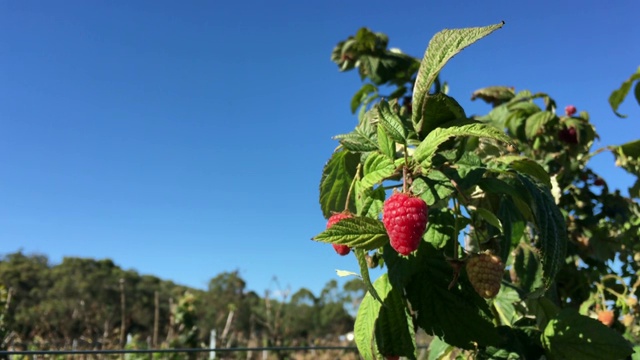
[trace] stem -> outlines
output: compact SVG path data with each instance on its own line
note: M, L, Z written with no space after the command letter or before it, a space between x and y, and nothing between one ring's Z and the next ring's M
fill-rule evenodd
M346 198L346 200L344 208L346 210L348 210L349 206L349 202L352 191L352 190L354 187L356 180L358 180L359 175L361 167L361 166L360 162L357 166L355 176L354 174L354 178L351 183Z
M586 155L583 159L585 162L587 161L591 158L605 151L613 151L615 147L611 146L607 146L598 149L593 152Z
M453 247L453 259L456 260L459 258L459 253L458 249L459 245L458 240L458 228L459 224L458 219L459 219L460 211L459 204L456 198L453 198L454 208L454 227L453 238L454 242Z
M409 164L408 155L408 151L406 143L403 146L404 163L403 168L403 193L407 194L407 190L408 174L408 162Z

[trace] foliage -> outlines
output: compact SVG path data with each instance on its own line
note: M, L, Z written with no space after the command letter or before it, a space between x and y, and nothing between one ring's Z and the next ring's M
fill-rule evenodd
M474 92L471 99L482 99L494 107L487 115L469 118L458 102L447 94L436 78L448 60L466 47L502 27L503 23L479 28L444 30L433 37L418 68L398 50L387 50L388 37L365 29L337 45L331 56L342 71L357 68L365 84L351 100L351 111L360 108L357 124L353 132L336 136L339 145L321 172L320 203L325 218L344 210L354 214L314 237L317 241L352 246L367 293L358 312L355 325L356 343L365 359L399 356L416 359L415 335L419 327L433 336L429 359L452 355L497 359L580 358L614 359L628 357L639 338L637 297L640 285L640 206L633 198L639 196L640 182L636 182L627 198L618 190L610 190L605 180L588 165L593 156L609 150L616 156L617 164L634 175L640 176L640 141L591 150L598 136L587 112L557 114L556 103L549 95L495 85ZM429 207L429 222L418 250L406 257L394 252L381 221L383 203L392 191L404 191L424 200ZM482 250L497 254L507 266L498 295L487 301L474 292L465 271L466 259ZM374 282L370 281L366 260L376 258L387 271ZM595 321L604 310L614 311L612 324ZM378 84L390 87L391 95L379 100Z
M7 340L4 345L24 344L30 349L70 349L75 339L79 348L122 349L119 341L122 316L120 282L122 278L125 298L125 332L132 337L126 347L132 349L163 348L208 347L210 330L216 330L218 347L241 347L270 345L290 345L335 344L340 336L353 328L353 309L365 294L359 281L348 281L342 289L335 281L328 282L320 294L315 294L303 287L287 298L270 295L261 296L246 289L246 283L237 271L225 272L212 278L206 290L189 288L148 275L141 275L131 270L123 270L108 259L100 260L65 257L61 263L52 265L45 256L25 254L18 252L0 258L0 340ZM131 354L128 359L149 358L147 354ZM157 322L157 343L153 344L154 326ZM10 304L5 305L10 291Z

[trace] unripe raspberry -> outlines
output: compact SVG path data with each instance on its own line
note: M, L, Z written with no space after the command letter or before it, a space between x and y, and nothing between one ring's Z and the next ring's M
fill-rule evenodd
M331 227L335 224L344 219L352 217L351 216L351 215L347 213L339 213L332 215L329 219L326 227L327 229ZM346 245L336 244L332 244L333 247L336 252L337 253L342 256L349 254L350 250L350 248Z
M406 256L418 248L426 227L428 219L428 208L426 204L422 199L403 193L395 193L385 201L383 209L383 222L388 234L391 246L399 253Z
M504 271L504 265L499 257L490 253L487 252L473 255L467 260L466 269L469 280L477 293L484 298L492 298L496 296L500 290L500 286Z
M607 310L598 313L598 320L605 325L609 327L613 325L615 318L614 320L614 315L613 311Z
M565 114L570 117L574 115L577 111L576 107L572 105L569 105L565 107Z

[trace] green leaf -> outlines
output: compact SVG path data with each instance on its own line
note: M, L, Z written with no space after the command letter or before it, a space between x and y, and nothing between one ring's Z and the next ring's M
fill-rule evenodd
M460 29L446 29L436 34L430 41L427 48L419 69L414 88L412 103L414 110L412 116L413 123L416 124L422 119L423 115L424 104L430 88L441 70L450 59L466 47L495 31L503 26L505 22L490 26Z
M525 243L520 243L513 253L512 277L515 274L514 284L525 292L524 296L534 295L538 295L538 289L544 288L543 275L540 256L537 250L530 245Z
M511 144L511 139L493 126L474 122L461 125L456 125L446 128L437 128L428 134L424 140L419 144L414 153L414 160L421 164L423 169L428 170L431 166L433 157L436 153L439 146L453 136L473 136L489 138Z
M546 289L550 286L556 274L561 268L564 263L566 251L567 243L566 225L562 214L556 204L548 188L542 188L536 184L527 177L523 175L518 175L518 177L528 192L531 198L530 202L538 232L538 241L541 253L541 257L543 266L544 282Z
M628 117L617 112L619 106L623 101L627 95L632 85L635 81L640 79L640 66L635 73L631 75L629 79L625 81L621 84L620 88L612 92L609 98L609 102L614 112L618 117L623 118ZM635 90L635 95L640 105L640 91L637 84Z
M387 274L384 274L373 284L383 301L383 305L381 308L375 323L375 336L377 348L381 354L385 355L404 356L412 359L416 359L415 335L413 329L412 319L406 306L403 295L400 289L394 288L389 281Z
M439 249L444 247L450 239L457 238L457 234L454 234L455 230L455 218L451 209L447 208L435 209L432 208L429 212L427 227L423 239L433 245L434 247Z
M450 345L466 349L473 349L477 345L482 346L499 343L499 337L493 323L492 314L486 303L473 289L466 278L460 278L457 285L450 289L448 288L453 276L453 271L450 265L445 261L444 254L429 243L421 242L420 247L414 256L407 258L402 258L391 250L384 252L385 263L388 267L389 278L394 286L405 286L406 296L417 315L417 324L429 334L440 337Z
M498 314L501 324L511 327L520 317L518 313L514 304L520 302L520 297L516 290L512 288L504 286L503 285L495 299L494 297L493 304L494 308Z
M612 147L614 155L616 159L616 165L621 167L630 173L636 176L640 176L640 140L635 140L619 146ZM633 190L636 185L635 185L630 189L630 193L634 192Z
M394 113L386 100L381 100L377 107L379 124L382 126L391 139L401 144L406 144L406 132L402 121L397 114Z
M523 235L526 228L526 223L522 215L511 198L503 196L500 201L497 215L503 226L503 240L500 244L500 257L506 261L508 258L512 248L516 247L519 243Z
M366 159L364 164L363 171L364 177L360 181L361 185L366 188L370 187L381 182L392 175L395 171L395 164L387 157L378 153L371 153Z
M382 222L379 220L366 217L352 217L341 220L330 228L315 236L313 240L326 243L346 245L352 248L359 248L365 250L372 250L381 247L389 241L386 231Z
M414 126L416 133L419 134L419 138L423 138L434 129L446 123L454 120L467 118L464 110L454 98L442 93L438 93L431 96L427 96L423 105L423 115Z
M523 156L517 155L505 155L494 159L493 161L509 165L509 167L521 173L529 175L541 182L545 185L550 188L552 186L549 174L545 170L540 164L533 160Z
M428 206L432 206L441 201L445 200L455 191L455 187L451 183L450 179L441 172L436 170L429 172L428 176L415 179L412 184L412 192L417 195L425 201Z
M475 208L475 213L490 224L491 225L498 229L502 232L503 228L501 223L497 216L490 211L484 208L477 208L476 210Z
M542 336L542 344L549 359L604 360L610 359L612 360L623 359L632 354L633 350L631 344L618 333L594 319L581 315L573 309L562 309L557 316L549 321Z
M428 349L429 351L428 360L439 360L444 358L444 356L453 350L453 347L440 339L439 337L435 337L430 341Z
M374 337L375 323L381 307L381 302L376 301L370 293L366 293L360 304L354 325L354 333L356 345L361 356L366 360L370 360L375 359L375 355L378 351L375 347Z
M556 117L555 113L548 111L540 111L526 118L525 133L528 139L532 139L537 136L544 130L545 125Z
M382 300L377 291L373 285L370 278L369 269L366 259L366 254L367 254L366 250L355 248L354 252L358 261L363 281L368 292L372 297L380 303L382 303Z
M543 296L538 298L530 299L526 299L526 304L530 311L529 312L535 316L535 320L539 329L543 330L547 325L552 318L556 317L560 310L552 301Z
M360 159L359 155L346 150L340 150L335 152L324 167L320 184L320 203L323 214L327 219L331 216L333 212L343 212L351 184L355 176ZM350 211L355 212L355 200L351 197L348 208Z
M369 94L374 94L373 97L377 96L378 88L372 84L368 83L363 85L361 89L356 92L353 97L351 101L351 111L354 115L359 106L371 95Z
M483 99L486 103L491 104L495 107L507 102L515 97L514 87L498 86L493 86L480 89L473 92L471 99L473 101L478 98Z
M376 189L368 188L363 188L360 182L356 182L355 188L356 192L356 204L357 214L360 216L364 216L377 219L383 207L383 205L386 195L383 187L377 187Z
M348 150L354 152L365 152L377 150L377 145L374 138L369 137L360 130L357 127L353 132L334 136L333 139L338 140L343 147Z
M382 154L386 155L389 159L393 160L395 157L396 148L395 147L395 142L388 136L386 132L382 126L377 126L377 132L378 148Z
M392 287L388 280L387 275L383 275L375 281L374 286L382 301L378 303L369 292L365 295L360 305L354 326L355 340L361 356L365 359L375 359L375 354L404 356L415 360L415 335L410 324L411 318L404 304L402 294L399 290Z

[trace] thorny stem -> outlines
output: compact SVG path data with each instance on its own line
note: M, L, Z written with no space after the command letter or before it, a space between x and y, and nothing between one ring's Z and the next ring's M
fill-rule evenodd
M356 180L358 180L361 167L361 166L360 162L357 166L355 176L354 174L354 178L351 183L346 197L346 201L344 207L345 210L348 210L349 206L350 197L355 184Z

